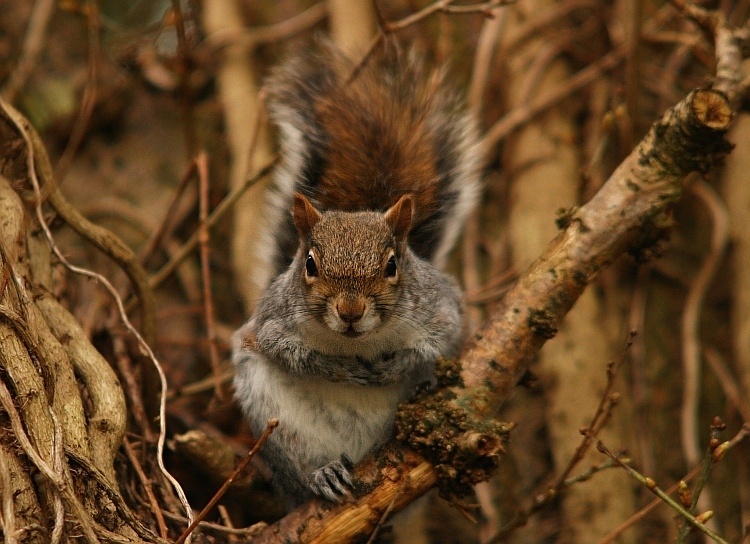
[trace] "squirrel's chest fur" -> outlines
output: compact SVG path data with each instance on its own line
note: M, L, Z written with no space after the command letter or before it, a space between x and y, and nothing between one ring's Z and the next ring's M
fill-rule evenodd
M354 462L358 462L373 446L382 443L388 438L398 403L404 398L407 389L401 384L385 387L370 387L341 383L333 383L322 379L294 376L280 370L261 356L250 363L243 365L241 380L253 390L249 398L253 399L252 412L257 426L263 427L268 418L279 418L279 426L276 432L282 435L287 446L314 463L324 463L336 460L344 453Z

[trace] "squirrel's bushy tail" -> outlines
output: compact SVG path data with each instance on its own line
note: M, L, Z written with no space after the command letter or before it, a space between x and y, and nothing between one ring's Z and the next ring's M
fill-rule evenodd
M299 243L289 213L293 192L302 192L321 210L335 209L344 211L385 210L406 193L414 194L415 216L408 244L417 255L442 267L478 197L479 191L479 163L476 128L463 109L459 96L445 85L444 70L428 70L414 51L403 52L391 42L371 56L363 66L357 67L331 44L322 41L290 59L274 71L268 81L270 116L279 129L281 162L276 172L266 228L269 248L269 269L273 276L288 268Z

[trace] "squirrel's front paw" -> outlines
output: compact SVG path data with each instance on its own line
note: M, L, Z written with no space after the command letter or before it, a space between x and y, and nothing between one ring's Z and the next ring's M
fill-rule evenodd
M333 461L313 472L310 479L310 488L315 494L335 503L341 503L343 498L350 496L350 489L354 486L349 471L352 467L352 463L346 455L342 455L341 461Z

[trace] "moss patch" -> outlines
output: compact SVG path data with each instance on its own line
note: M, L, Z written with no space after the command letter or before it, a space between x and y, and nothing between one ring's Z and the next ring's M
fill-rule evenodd
M434 464L438 474L438 486L442 497L452 501L471 493L473 484L489 479L498 465L508 439L508 434L514 425L490 419L479 419L474 412L455 403L456 392L448 387L462 386L460 374L460 365L453 361L440 361L437 366L439 389L432 392L424 392L413 402L400 405L396 418L397 439L407 444ZM464 403L469 406L475 403Z

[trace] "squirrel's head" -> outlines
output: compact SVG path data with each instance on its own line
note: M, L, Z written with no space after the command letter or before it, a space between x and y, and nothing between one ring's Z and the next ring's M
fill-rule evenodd
M334 211L320 212L301 193L294 194L292 215L300 239L299 254L295 262L305 293L309 312L332 330L348 337L356 337L376 330L393 312L401 292L404 274L409 265L409 256L407 240L414 211L413 199L410 194L404 195L386 212L346 212Z

